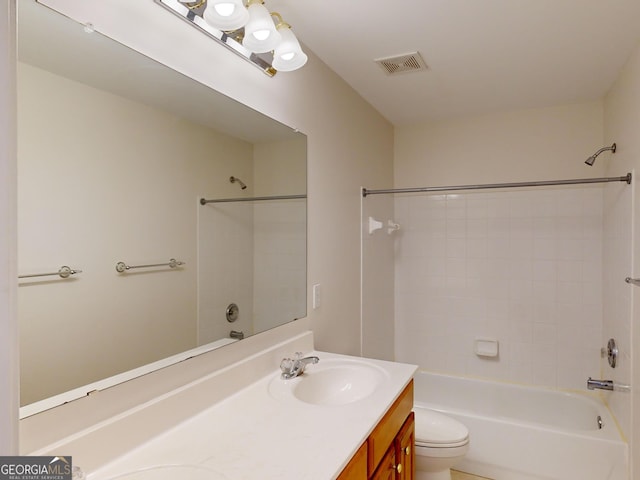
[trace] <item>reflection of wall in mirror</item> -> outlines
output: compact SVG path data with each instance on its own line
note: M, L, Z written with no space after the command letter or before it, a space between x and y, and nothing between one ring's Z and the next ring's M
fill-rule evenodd
M233 195L239 188L228 181L230 174L251 181L253 146L161 111L63 78L20 63L18 101L19 194L18 225L20 273L55 270L63 264L84 270L80 276L71 280L43 280L21 281L18 294L21 337L22 405L196 346L197 219L198 197L211 192ZM172 256L187 263L182 270L117 275L114 266L117 261L138 264L166 262Z
M290 320L306 316L306 200L297 199L280 201L256 203L254 209L254 226L256 230L254 245L254 327L258 332L277 326L283 319ZM306 165L297 159L306 157L306 139L302 138L291 141L264 143L254 145L254 174L257 196L297 194L306 192Z

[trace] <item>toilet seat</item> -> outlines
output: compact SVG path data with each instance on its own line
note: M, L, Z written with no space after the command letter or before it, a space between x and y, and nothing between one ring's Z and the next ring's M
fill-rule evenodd
M415 440L417 441L415 443L416 447L440 448L454 448L464 446L470 442L468 438L464 440L459 442L443 444L441 443L433 443Z
M465 456L469 449L469 441L460 446L433 447L416 444L415 449L416 459L417 465L422 463L424 458L433 459L450 459L461 458Z
M469 432L466 426L454 419L433 410L418 407L414 409L415 413L415 443L417 447L442 448L452 448L464 446L469 443Z

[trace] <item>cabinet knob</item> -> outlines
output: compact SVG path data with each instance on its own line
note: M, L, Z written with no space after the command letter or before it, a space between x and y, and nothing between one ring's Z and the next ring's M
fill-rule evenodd
M411 454L411 448L410 446L406 446L404 450L405 455L408 456Z
M396 470L398 474L402 473L403 468L402 465L403 464L397 464L399 465L395 466L395 470Z

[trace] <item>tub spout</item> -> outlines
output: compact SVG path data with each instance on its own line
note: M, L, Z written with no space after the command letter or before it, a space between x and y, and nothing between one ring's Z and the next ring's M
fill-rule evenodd
M590 376L587 381L587 388L590 390L598 389L614 391L614 382L611 380L602 380L592 379Z

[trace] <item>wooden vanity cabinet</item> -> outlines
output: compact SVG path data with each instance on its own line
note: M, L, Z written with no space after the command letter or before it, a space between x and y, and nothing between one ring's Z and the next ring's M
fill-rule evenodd
M414 480L415 464L414 460L415 424L413 410L413 381L411 381L387 412L339 476L338 480Z
M396 438L395 442L396 458L396 466L399 462L402 466L400 474L397 478L397 480L413 480L415 476L415 424L414 413L412 412L405 422L402 429Z
M364 442L345 468L343 470L338 477L338 480L359 480L368 479L367 464L367 442Z

